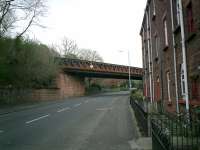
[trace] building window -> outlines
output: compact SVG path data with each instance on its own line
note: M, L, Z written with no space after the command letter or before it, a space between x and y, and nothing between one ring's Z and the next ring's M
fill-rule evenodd
M165 44L166 48L168 45L168 34L167 21L165 17L163 21L164 27L164 32Z
M147 97L148 97L148 87L145 81L144 86L144 96Z
M174 18L173 16L174 20L174 26L177 27L180 25L180 9L179 0L173 0L172 6L173 8L173 14Z
M180 24L180 11L179 0L175 0L174 4L175 2L175 6L176 18L176 25L179 26Z
M184 71L183 64L181 64L181 74L180 72L181 78L181 91L182 93L181 92L182 96L185 96L185 80Z
M154 42L155 46L155 57L158 58L159 54L160 42L159 38L156 33L154 37L155 43Z
M176 0L176 11L177 21L177 25L180 25L180 13L179 0Z
M153 17L157 16L156 15L156 11L155 0L151 1L153 2Z
M187 7L186 14L187 12L187 28L189 33L195 32L194 31L194 24L193 13L192 2L190 2Z
M200 95L199 94L199 88L198 81L197 80L193 80L192 83L192 98L196 100L199 100L200 96L199 98Z
M155 90L156 94L155 92L156 100L160 100L161 96L160 89L160 80L158 76L156 83L156 92Z
M167 87L168 97L168 101L171 102L171 95L170 86L171 82L170 78L170 74L171 73L167 72Z

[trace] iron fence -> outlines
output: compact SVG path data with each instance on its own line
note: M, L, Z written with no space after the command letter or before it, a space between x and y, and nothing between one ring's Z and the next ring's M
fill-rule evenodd
M142 134L144 135L142 136L148 136L148 130L149 132L148 128L149 130L148 123L148 114L144 111L143 107L138 104L140 103L138 103L134 100L131 98L130 103L132 107L133 111L134 109L135 116L137 120L137 122Z
M200 150L200 123L196 121L192 120L188 121L184 119L184 115L180 116L178 116L167 114L152 114L151 117L151 122L153 150Z

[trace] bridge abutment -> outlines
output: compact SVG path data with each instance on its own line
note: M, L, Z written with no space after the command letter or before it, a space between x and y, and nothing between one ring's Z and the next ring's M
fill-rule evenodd
M78 96L83 96L85 94L85 90L84 77L74 76L62 72L60 73L59 74L57 78L57 86L59 90L60 94L60 97L65 98L65 97Z

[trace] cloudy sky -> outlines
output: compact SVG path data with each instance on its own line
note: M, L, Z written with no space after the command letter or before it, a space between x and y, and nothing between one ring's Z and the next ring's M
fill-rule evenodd
M31 36L37 39L46 44L60 44L63 37L67 37L76 41L80 49L81 48L89 48L98 51L103 58L104 62L127 65L128 63L128 51L130 51L131 65L134 66L141 67L142 63L141 42L139 34L140 29L143 17L144 9L146 4L146 0L48 0L48 13L45 18L41 18L41 24L46 26L47 28L43 29L35 27L31 30Z

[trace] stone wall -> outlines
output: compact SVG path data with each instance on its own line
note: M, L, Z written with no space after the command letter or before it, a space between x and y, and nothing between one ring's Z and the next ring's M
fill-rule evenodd
M56 88L54 89L42 89L34 90L32 91L32 95L31 99L34 100L40 100L38 101L47 100L56 100L63 99L69 97L78 96L82 96L86 93L85 92L84 78L69 75L62 72L60 72L56 80Z
M85 89L84 78L80 78L82 77L67 75L69 74L60 73L58 76L57 81L57 85L60 91L60 96L63 98L71 96L83 96L85 93Z
M73 76L60 72L58 75L56 81L55 79L55 84L53 87L55 88L47 89L35 89L29 90L23 89L0 89L0 103L6 103L10 104L11 103L15 103L27 101L41 101L58 100L63 99L67 97L79 96L83 96L85 93L85 89L84 78L76 77L78 76Z
M60 94L60 89L39 89L37 90L33 90L31 93L31 99L29 100L34 101L45 101L54 100L58 100L62 99L62 96Z

